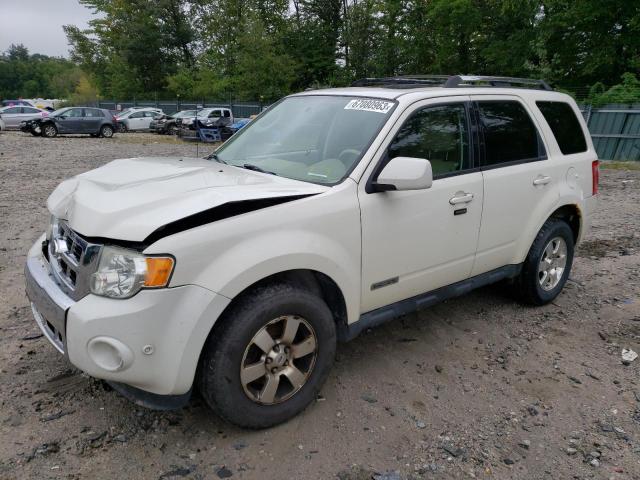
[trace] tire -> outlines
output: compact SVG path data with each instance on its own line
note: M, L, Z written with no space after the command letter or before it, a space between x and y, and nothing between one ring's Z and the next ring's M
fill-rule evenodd
M107 138L112 138L114 134L114 130L112 126L108 125L103 125L100 130L99 135L100 137Z
M166 133L173 136L177 134L178 132L178 130L176 126L175 125L171 125L167 128L167 132Z
M119 123L118 126L118 132L121 133L125 133L127 132L127 128L125 124L123 123Z
M520 274L515 283L516 293L520 300L527 304L539 306L551 302L558 296L565 284L570 274L575 249L573 232L571 228L564 220L556 218L549 218L538 233L531 247ZM558 269L562 265L562 270Z
M205 343L198 375L200 392L209 406L220 416L237 426L254 429L267 428L290 419L306 408L316 397L328 375L334 359L336 347L336 332L334 320L326 303L308 290L286 284L277 284L257 289L238 298L220 318ZM243 366L256 366L256 376L250 373L243 378L240 371ZM289 324L296 333L292 342L287 342L285 333ZM266 331L268 342L259 342L266 347L258 348L256 339L263 339ZM269 384L279 386L272 397L267 388ZM276 346L268 348L275 340ZM296 384L288 378L297 379Z
M41 127L42 132L42 136L49 138L53 138L57 136L58 132L58 131L55 125L51 123L48 123Z

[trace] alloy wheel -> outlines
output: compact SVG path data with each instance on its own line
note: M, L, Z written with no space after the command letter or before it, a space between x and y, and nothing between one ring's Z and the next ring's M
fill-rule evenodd
M312 373L318 352L317 337L311 325L299 315L285 315L270 321L257 332L246 347L240 369L240 377L245 394L254 402L265 405L280 403L290 398L304 386Z
M543 251L539 264L538 273L538 278L541 288L546 291L553 290L560 282L567 265L567 245L565 240L561 237L553 237L549 242Z

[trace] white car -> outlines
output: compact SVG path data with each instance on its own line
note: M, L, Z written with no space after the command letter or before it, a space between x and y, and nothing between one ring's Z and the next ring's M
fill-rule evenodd
M332 366L337 340L350 340L366 329L498 280L510 281L521 299L536 306L550 302L561 292L571 269L575 247L589 227L598 192L598 160L586 126L573 99L537 81L488 77L452 77L447 80L405 77L363 82L374 86L310 91L284 98L255 119L208 158L142 158L119 160L62 182L48 199L52 223L27 254L26 289L37 323L55 348L80 370L111 383L115 389L145 405L166 408L184 405L195 386L214 411L233 423L250 428L268 427L293 417L315 399Z
M2 131L6 130L6 125L0 114L0 131Z
M35 107L25 106L10 106L6 107L0 108L0 116L8 129L16 129L20 127L21 122L41 118L47 117L50 112Z
M150 124L156 116L163 113L162 109L152 108L138 108L129 110L115 116L119 127L119 131L123 132L139 130L149 130Z

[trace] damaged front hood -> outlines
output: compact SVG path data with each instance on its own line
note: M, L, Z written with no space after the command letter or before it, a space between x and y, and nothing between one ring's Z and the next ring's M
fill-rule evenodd
M67 220L71 228L84 236L141 242L158 229L166 225L225 204L260 199L271 199L315 194L327 191L329 187L303 182L251 171L208 160L195 158L179 158L151 157L115 160L102 167L79 175L61 183L48 198L47 205L51 213L59 218Z

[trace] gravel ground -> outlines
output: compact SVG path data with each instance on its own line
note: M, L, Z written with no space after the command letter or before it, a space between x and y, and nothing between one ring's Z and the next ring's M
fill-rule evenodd
M22 271L27 250L47 225L46 197L62 179L122 157L157 155L196 155L196 146L146 134L118 135L111 140L76 137L45 139L11 132L0 134L0 424L0 478L75 479L79 478L202 479L233 478L262 479L280 478L311 479L523 478L640 478L640 359L625 367L620 361L623 346L640 352L640 215L640 171L602 170L601 201L592 232L577 254L572 276L563 293L552 304L539 308L523 307L507 296L501 286L489 287L380 327L338 348L338 360L319 400L296 419L276 428L256 432L239 430L212 415L197 396L181 411L157 413L134 406L102 383L72 368L39 334L24 294ZM200 146L200 156L212 149Z

